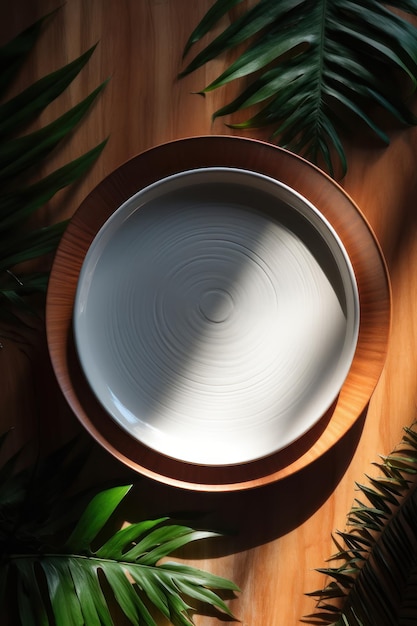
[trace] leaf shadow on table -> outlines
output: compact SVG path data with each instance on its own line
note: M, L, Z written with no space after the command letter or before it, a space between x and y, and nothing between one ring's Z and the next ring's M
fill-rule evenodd
M224 536L205 544L203 549L198 545L187 547L186 558L200 558L203 551L205 558L214 558L249 549L281 537L301 525L315 513L332 494L348 468L360 439L366 416L367 408L349 430L336 444L311 464L296 473L269 485L244 491L224 492L196 492L164 485L145 478L139 480L130 495L124 512L131 522L146 518L153 518L166 515L196 528L203 528L222 532Z

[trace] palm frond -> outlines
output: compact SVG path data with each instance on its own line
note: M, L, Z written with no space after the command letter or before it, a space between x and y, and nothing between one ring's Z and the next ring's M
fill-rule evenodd
M0 604L5 611L5 589L10 592L7 597L15 597L15 604L10 607L14 624L41 626L66 626L73 624L88 626L114 626L106 587L131 624L137 625L156 626L155 609L176 626L193 625L191 600L208 605L232 618L232 614L219 592L233 593L239 590L233 582L197 568L166 560L167 556L191 542L218 537L217 533L177 524L167 517L131 523L115 531L109 523L131 489L131 485L119 485L68 495L73 481L87 455L86 449L79 451L72 441L65 447L38 461L35 467L30 466L16 473L16 467L20 452L11 457L0 469Z
M107 141L104 141L83 155L61 167L42 179L25 187L19 187L8 193L0 194L0 235L6 231L10 231L23 222L32 214L44 205L59 191L76 181L85 174L99 156Z
M46 126L27 135L5 141L0 144L0 181L4 186L14 181L16 176L27 173L30 168L38 166L39 161L47 157L50 153L74 128L84 116L104 85L98 87L81 102L76 105L57 119Z
M19 34L4 46L0 48L0 98L10 85L14 79L18 70L21 66L36 43L45 23L51 16L54 12L42 17Z
M0 319L18 319L13 314L20 309L31 311L27 297L35 292L45 293L49 269L36 272L36 267L29 268L24 264L54 252L66 225L65 222L28 230L28 218L55 196L57 192L73 183L83 176L97 159L105 145L105 141L40 180L38 173L51 152L59 148L62 142L75 128L85 116L107 82L103 82L80 102L53 121L37 130L24 134L28 124L34 121L72 82L87 63L94 51L95 45L80 56L63 67L43 77L27 87L16 96L0 104L0 289ZM0 94L5 92L12 82L17 70L35 45L49 14L21 33L0 49Z
M41 112L67 88L86 64L92 55L97 46L93 46L83 54L75 60L54 72L43 77L28 87L15 97L0 105L0 140L9 135L19 130L25 125L31 122L37 114Z
M214 112L213 118L232 114L256 105L259 111L242 123L230 124L232 128L244 129L273 127L272 137L283 146L308 158L315 163L324 163L333 176L337 160L344 176L347 166L342 136L346 129L367 129L385 146L390 141L376 112L383 110L400 125L413 125L417 122L403 90L408 83L408 95L414 94L417 84L417 29L405 18L390 9L399 9L412 15L417 15L417 2L413 0L391 0L389 7L376 0L279 0L259 0L255 5L245 10L191 60L179 76L185 76L227 51L245 45L244 49L225 71L211 83L201 88L200 93L204 94L236 80L244 80L240 94L236 99ZM217 0L190 36L185 48L186 53L203 37L236 2Z
M305 623L338 626L390 626L394 624L403 626L417 622L417 605L415 601L417 589L417 494L415 478L417 471L417 435L415 428L405 428L405 434L399 446L389 455L376 464L381 473L378 478L369 477L369 485L358 484L361 497L355 500L347 519L348 531L336 533L335 541L338 551L329 561L342 563L337 566L318 569L331 580L324 588L308 594L318 599L317 611L305 619Z

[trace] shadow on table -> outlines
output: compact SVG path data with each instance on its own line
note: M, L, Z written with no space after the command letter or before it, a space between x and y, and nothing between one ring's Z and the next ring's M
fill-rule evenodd
M366 415L366 409L346 435L321 457L297 473L270 485L246 491L225 493L210 493L194 492L163 485L147 479L140 480L130 495L130 502L127 502L129 521L135 521L168 515L176 520L196 528L216 530L227 534L204 547L205 557L213 558L245 550L268 542L286 534L299 526L313 515L332 494L348 467L358 444L362 431ZM190 545L187 549L187 558L197 558L201 553L201 547Z

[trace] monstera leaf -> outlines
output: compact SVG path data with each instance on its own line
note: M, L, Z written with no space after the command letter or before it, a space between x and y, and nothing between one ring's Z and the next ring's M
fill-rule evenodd
M230 593L238 590L237 586L228 580L191 566L166 560L168 555L194 541L216 537L217 533L195 529L175 523L167 517L116 526L108 523L120 509L123 500L131 489L131 485L118 485L105 488L93 488L81 493L73 493L72 487L88 453L84 450L74 453L74 442L70 443L22 471L15 471L21 452L11 457L0 469L0 605L2 617L10 617L10 624L26 626L113 626L115 604L130 623L137 626L157 626L155 613L160 613L175 626L189 626L193 624L191 602L209 606L232 618L231 612L217 591Z
M24 134L24 129L40 115L72 82L88 61L94 51L94 46L72 62L30 85L16 96L0 103L0 319L14 319L14 313L23 307L27 310L27 296L37 292L46 292L48 271L28 272L27 263L54 251L66 226L64 222L38 228L28 228L29 218L60 190L79 179L95 161L105 145L105 141L96 146L86 153L43 178L38 175L46 159L61 143L83 118L105 85L101 84L82 101L49 124L37 130ZM19 68L36 43L45 22L51 16L46 16L0 48L0 98L4 97Z
M367 129L384 146L390 142L381 113L403 126L417 123L408 102L417 85L417 30L403 14L417 15L417 2L413 0L391 0L386 4L375 0L260 0L240 12L236 9L237 17L190 61L179 76L184 76L229 50L237 50L238 56L217 79L199 91L204 94L237 79L241 80L242 89L238 97L215 112L213 118L228 115L253 106L258 110L244 122L230 125L234 128L243 129L271 127L273 136L284 147L305 156L315 163L326 165L330 173L334 176L336 160L342 177L346 171L347 165L343 139L346 131L360 136ZM191 35L185 47L185 54L212 29L229 10L240 4L242 0L217 0Z
M414 428L406 428L402 443L389 455L376 464L381 474L376 478L369 478L369 484L357 486L361 494L355 502L348 516L348 530L337 534L335 541L338 551L331 559L333 565L319 570L328 577L329 581L324 588L308 594L318 598L317 611L303 621L317 625L349 626L410 626L417 623L417 493L416 489L417 467L417 434Z

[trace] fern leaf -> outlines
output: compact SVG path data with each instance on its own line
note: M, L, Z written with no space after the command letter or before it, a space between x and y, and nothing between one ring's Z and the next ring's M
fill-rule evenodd
M323 623L351 626L391 626L395 624L409 624L417 621L417 604L410 600L410 589L416 590L417 552L417 491L414 483L410 478L417 471L417 438L415 428L406 428L404 437L398 447L377 466L381 469L381 476L370 480L372 488L365 485L357 486L369 503L356 500L348 516L349 531L337 533L344 543L330 560L343 560L339 568L329 567L318 570L331 579L323 589L310 594L318 599L317 611ZM314 625L317 617L316 612L303 620ZM327 603L324 611L322 602L334 599L336 603Z

